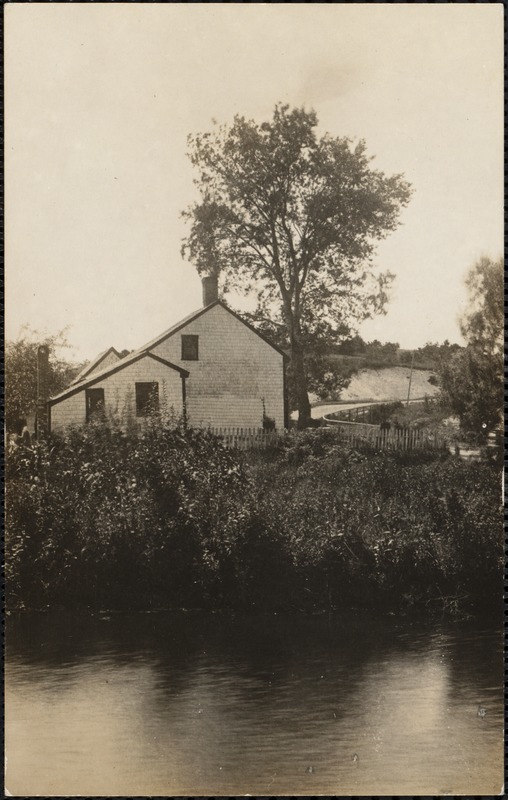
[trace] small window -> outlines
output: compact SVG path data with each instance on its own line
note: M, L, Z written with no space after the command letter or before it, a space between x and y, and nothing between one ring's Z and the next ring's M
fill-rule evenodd
M145 417L152 413L159 411L159 384L156 382L141 382L135 384L136 402L136 416L141 417Z
M198 352L198 347L199 335L181 335L182 345L182 360L198 360L199 357Z
M90 389L86 389L86 417L87 423L92 418L104 413L105 406L104 395L104 389L100 388L92 388Z

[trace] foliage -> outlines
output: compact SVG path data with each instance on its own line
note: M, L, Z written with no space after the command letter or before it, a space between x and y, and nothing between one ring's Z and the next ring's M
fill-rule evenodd
M436 370L440 370L454 355L462 350L461 346L456 343L452 344L446 339L442 344L429 342L413 351L405 351L404 356L400 362L408 366L413 362L413 366L423 368L430 368Z
M37 399L37 354L38 346L43 344L49 347L49 393L55 394L64 389L81 369L81 365L70 363L59 355L62 350L69 347L65 329L53 335L41 334L25 325L18 340L6 342L5 351L5 422L8 431L14 431L20 427L20 421L28 415L35 412Z
M237 456L206 431L193 431L153 418L142 434L133 435L102 419L48 442L17 448L7 459L6 587L8 607L85 606L93 608L219 607L310 610L344 605L379 604L404 610L410 602L421 605L436 598L466 597L474 606L490 598L502 574L502 547L500 473L493 466L464 463L456 459L416 453L366 455L341 446L333 428L289 433L276 450Z
M482 441L486 438L487 434L500 424L503 405L502 354L484 355L475 346L468 346L464 351L453 357L451 361L444 365L440 376L443 400L459 418L462 430L473 440Z
M410 186L400 175L388 176L373 168L363 140L353 146L350 139L316 135L317 114L278 104L271 121L258 124L237 115L232 125L220 127L213 132L189 137L191 162L198 171L197 185L202 197L183 214L191 228L182 250L200 272L221 275L225 290L232 287L257 295L257 308L254 317L260 324L267 319L280 328L291 355L291 367L301 426L308 424L310 413L304 356L310 340L314 345L319 341L333 341L346 335L359 321L384 310L391 275L374 275L372 260L376 241L384 238L397 227L399 214L410 198Z
M336 352L341 354L354 356L363 355L366 350L367 344L360 335L356 334L356 335L341 342L336 348Z
M502 260L494 261L483 257L470 269L466 282L469 292L469 307L461 321L461 331L467 342L465 350L457 352L441 368L440 379L443 399L459 417L463 430L473 438L480 440L485 438L487 433L501 424L503 406L503 324L504 320L503 297L503 283L504 265Z
M244 513L240 500L246 479L239 463L207 432L170 428L152 421L141 436L127 433L100 418L84 428L70 431L65 437L14 451L8 461L9 496L8 500L7 577L11 592L32 604L43 604L53 598L62 599L71 591L84 602L94 605L108 603L152 603L162 596L174 602L182 596L189 602L202 601L216 590L223 591L233 555L235 538L242 534Z
M399 422L400 413L404 407L401 401L395 401L391 403L375 404L369 410L368 420L372 424L380 424L380 423L393 420Z
M374 457L339 447L331 430L325 429L290 438L280 458L287 466L271 465L256 474L264 483L262 514L271 514L276 530L287 530L295 569L307 579L307 585L319 605L387 602L395 605L454 596L493 597L493 587L498 586L500 598L503 555L502 540L501 474L486 465L471 465L456 459L431 457L427 454L380 454Z
M457 344L452 344L446 339L442 344L429 342L422 347L411 350L403 350L398 343L388 342L382 343L377 340L369 342L364 341L361 336L357 335L333 347L335 353L363 358L363 366L408 366L412 364L416 368L437 370L456 353L462 350L461 346Z
M461 322L461 332L469 345L477 347L484 353L497 353L503 349L504 306L503 301L504 279L504 259L494 261L483 256L470 270L465 282L469 292L469 307L463 316Z
M383 344L377 340L365 344L365 360L374 365L378 364L385 366L396 365L398 362L398 356L399 344L388 342Z

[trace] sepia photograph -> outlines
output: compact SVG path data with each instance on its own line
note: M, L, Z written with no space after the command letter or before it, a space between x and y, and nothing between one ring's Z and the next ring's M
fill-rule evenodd
M502 3L11 3L5 4L5 521L4 794L13 797L498 796L504 792L503 638L504 26Z

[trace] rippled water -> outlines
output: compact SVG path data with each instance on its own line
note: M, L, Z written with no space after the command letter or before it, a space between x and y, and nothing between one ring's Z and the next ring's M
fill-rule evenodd
M498 794L502 788L502 667L500 634L475 623L425 625L387 617L253 616L178 612L146 615L112 615L108 618L76 618L54 613L9 618L7 629L6 696L6 787L16 795L224 795L473 794Z

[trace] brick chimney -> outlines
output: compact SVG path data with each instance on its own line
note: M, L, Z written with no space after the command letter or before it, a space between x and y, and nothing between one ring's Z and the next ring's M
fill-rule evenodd
M218 300L218 279L216 275L210 275L202 277L203 297L203 306L206 307L211 304Z
M39 440L43 438L49 431L48 398L49 400L49 368L48 363L49 353L49 349L47 345L39 345L37 353L37 403L36 426L36 435Z

